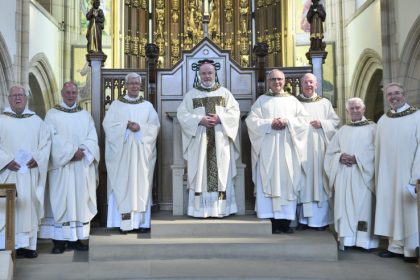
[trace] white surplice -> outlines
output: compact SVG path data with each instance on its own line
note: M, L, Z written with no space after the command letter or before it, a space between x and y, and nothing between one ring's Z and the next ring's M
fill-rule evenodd
M358 246L366 249L377 248L379 241L373 234L374 211L375 209L373 189L374 187L374 156L375 152L374 143L376 128L377 125L364 119L360 122L351 123L340 128L329 144L325 156L324 164L326 172L329 178L329 187L334 195L334 224L340 243L340 248L344 250L344 246ZM355 156L357 163L349 167L339 162L340 158L343 153Z
M397 112L389 112L381 117L377 125L375 162L376 192L377 201L375 217L375 235L388 236L390 240L401 241L402 247L398 250L392 246L387 249L397 253L403 254L408 257L414 257L415 253L414 249L418 244L418 237L415 243L410 246L404 242L414 236L418 235L417 199L411 195L408 189L410 184L415 185L420 176L420 112L406 104ZM413 112L408 114L405 112Z
M17 192L17 197L15 207L15 248L27 248L32 250L36 250L36 240L40 222L44 215L44 196L51 142L50 131L42 120L32 112L26 109L21 116L13 114L9 107L4 111L12 116L4 115L0 115L0 184L9 183L16 184ZM16 154L19 149L29 152L38 165L38 167L29 169L24 173L9 170L6 166L15 158ZM5 210L5 200L3 197L0 201L0 248L4 248Z
M223 217L237 212L237 207L235 197L235 179L237 175L236 161L239 159L240 151L238 137L238 133L240 112L238 103L228 89L221 87L212 91L204 91L194 88L186 94L182 102L177 110L177 117L180 123L182 130L183 152L184 159L187 160L189 197L188 210L188 215L196 217ZM216 104L215 111L219 117L221 123L214 127L217 164L217 191L207 192L207 131L206 127L200 125L201 118L206 115L205 107L199 106L194 108L194 100L211 98L214 97L219 98L223 104ZM226 194L221 197L221 193Z
M100 156L97 135L93 120L89 112L80 108L76 103L71 109L63 103L51 109L46 113L45 122L52 131L52 143L47 193L46 198L46 216L43 220L40 233L40 238L51 238L57 240L75 241L79 239L88 239L90 230L90 222L97 212L96 189L98 181L97 170ZM78 148L84 149L85 158L78 161L71 161Z
M252 163L253 181L255 185L256 201L255 209L259 218L270 218L295 220L297 194L300 188L300 179L302 175L301 164L300 160L303 149L303 139L306 129L305 118L308 115L304 108L296 98L286 93L283 93L277 96L267 94L260 96L253 105L246 121L252 146L251 152L252 156ZM275 130L271 128L273 119L282 117L288 119L288 125L285 129L279 130Z
M140 227L150 227L150 220L146 225L144 222L147 216L150 215L151 199L151 191L153 180L153 176L157 153L156 150L156 141L160 126L159 119L157 113L150 102L140 99L133 99L125 96L117 100L113 101L105 115L103 125L106 137L105 145L105 154L108 179L108 227L119 227L123 230L129 230L136 229ZM135 122L141 126L139 132L133 132L127 129L128 121ZM115 215L118 210L119 216Z
M303 224L307 224L312 227L320 227L328 225L332 222L332 214L330 210L329 199L330 190L328 184L328 179L324 171L324 157L327 146L337 129L340 122L340 119L335 112L329 100L321 97L315 93L311 98L305 98L302 94L300 97L301 102L305 109L310 114L306 118L308 128L304 156L302 164L304 170L303 179L298 201L300 217L299 222ZM321 124L321 128L315 128L309 123L314 120L319 120Z

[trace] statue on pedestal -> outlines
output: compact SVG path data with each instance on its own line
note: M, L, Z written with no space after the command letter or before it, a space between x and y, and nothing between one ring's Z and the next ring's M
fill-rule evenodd
M99 8L100 4L100 0L91 0L92 7L85 16L89 22L88 28L86 36L87 40L87 49L88 53L102 53L102 31L104 28L104 23L105 19L103 11Z
M312 0L312 4L307 14L307 19L310 24L310 39L311 43L310 50L313 51L325 51L325 43L321 41L324 39L323 26L323 22L325 21L326 15L325 9L321 3L319 3L319 0Z

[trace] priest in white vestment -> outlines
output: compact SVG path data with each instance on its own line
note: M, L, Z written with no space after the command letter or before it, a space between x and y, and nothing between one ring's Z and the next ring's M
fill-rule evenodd
M360 98L352 98L347 101L346 106L347 115L351 121L340 128L332 139L327 148L324 161L325 170L329 178L329 188L333 194L334 208L334 226L338 236L339 247L342 251L346 247L351 247L356 246L368 250L378 247L379 241L373 234L374 210L375 210L374 197L374 164L376 124L364 118L365 106L363 102Z
M296 214L297 197L300 189L300 181L302 174L300 157L303 150L303 142L306 129L305 119L308 115L301 103L293 96L284 92L285 78L284 73L278 70L273 70L268 77L269 92L259 97L253 105L246 121L252 146L251 152L252 158L252 176L255 187L256 200L255 207L258 218L271 218L273 233L292 233L294 229L290 227L290 221L295 220Z
M52 132L52 142L46 199L46 215L41 225L40 237L53 239L54 245L51 253L58 254L63 253L66 248L84 251L88 250L88 245L80 241L89 239L90 227L90 222L97 212L96 190L98 181L97 169L100 155L97 135L93 119L90 114L77 103L78 91L77 85L72 82L65 82L61 91L62 102L49 110L46 115L45 122L50 128Z
M177 110L177 117L180 123L182 130L183 154L184 158L187 162L189 195L188 204L188 215L195 217L224 217L237 212L237 206L235 196L235 181L237 174L237 169L236 165L240 151L238 139L238 133L240 113L239 105L230 91L216 83L216 70L212 60L203 60L198 63L200 79L192 90L187 93Z
M135 73L129 73L125 79L125 87L128 93L113 101L105 115L103 123L105 134L105 155L108 178L108 210L107 227L118 227L123 233L128 231L137 230L141 233L150 231L151 218L152 192L153 176L157 153L156 148L156 142L160 126L158 115L151 103L147 101L140 95L141 83L141 77Z
M323 168L325 152L328 144L334 135L338 127L340 120L333 108L329 100L320 96L316 93L317 85L317 78L311 73L306 73L301 79L301 86L303 93L298 96L298 99L302 104L309 115L306 119L307 123L307 133L305 147L305 151L303 155L302 164L304 171L302 185L299 195L298 202L299 224L298 229L305 229L308 227L318 230L325 230L328 225L332 223L333 218L332 207L329 202L330 194L328 179Z
M416 262L415 249L419 244L419 233L417 213L417 200L415 190L416 181L420 178L420 112L415 108L407 104L405 100L406 96L402 85L394 82L386 86L386 98L391 108L387 113L382 116L378 122L376 137L375 169L376 183L376 193L375 234L388 237L389 243L387 251L381 252L379 256L388 258L402 255L407 262Z
M31 258L37 257L36 249L37 241L37 233L39 229L39 225L44 215L44 195L48 164L51 143L50 132L44 122L33 112L26 108L28 98L25 93L25 89L20 86L13 86L9 92L9 101L10 107L6 107L3 114L0 117L0 184L16 184L17 191L17 195L15 207L15 242L16 254L24 257ZM0 248L4 249L5 233L5 198L0 198Z

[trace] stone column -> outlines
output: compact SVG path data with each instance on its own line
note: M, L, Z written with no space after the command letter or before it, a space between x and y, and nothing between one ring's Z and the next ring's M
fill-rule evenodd
M323 89L322 85L323 77L323 70L322 66L324 63L328 53L327 52L322 50L318 51L316 51L310 50L306 55L307 58L312 66L312 70L314 75L316 76L318 83L317 94L321 95L322 97L323 93Z
M88 61L91 68L91 90L92 106L91 110L93 119L94 119L96 131L97 131L98 137L100 137L101 119L103 113L102 109L103 111L102 105L104 101L104 96L101 91L102 91L101 86L101 76L102 68L107 57L104 53L90 53L86 55L87 62Z
M99 219L101 226L106 226L107 210L107 189L105 159L105 154L104 149L105 145L105 141L101 132L101 125L102 117L104 114L104 95L101 88L102 76L102 68L107 57L104 53L88 53L86 58L91 68L91 94L92 104L91 111L98 137L98 142L101 149L100 154L101 160L99 164L99 185L97 193Z

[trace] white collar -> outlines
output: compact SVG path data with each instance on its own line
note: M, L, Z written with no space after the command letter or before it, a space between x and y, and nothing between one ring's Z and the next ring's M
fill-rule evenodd
M204 88L212 88L215 84L215 82L214 82L209 86L205 86L201 81L201 86Z
M74 103L73 106L69 107L64 101L61 101L60 106L67 109L73 109L77 107L77 102Z
M126 94L122 97L125 99L129 101L136 101L140 99L141 97L139 92L139 95L136 97L131 97L127 95L129 94Z
M30 110L26 107L25 106L25 110L20 114L28 114L35 115L35 112L34 112ZM9 106L5 108L4 111L6 113L10 113L18 115L17 114L17 113L12 110L11 107L9 107Z
M366 120L365 116L362 116L362 119L357 121L352 121L350 120L351 123L357 123L362 122Z
M311 97L307 97L302 93L299 95L304 99L309 99L307 100L312 99L318 96L317 93L314 92L312 96Z
M406 110L410 107L406 102L405 104L400 107L396 110L391 109L391 112L394 113L399 113Z

